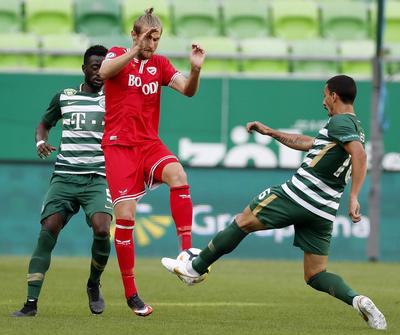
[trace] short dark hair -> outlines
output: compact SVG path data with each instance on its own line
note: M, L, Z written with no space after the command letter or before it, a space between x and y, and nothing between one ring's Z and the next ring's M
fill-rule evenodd
M106 56L108 49L101 45L92 45L94 46L90 46L85 52L84 57L84 64L87 64L88 62L90 57L94 55L97 56Z
M357 94L357 88L354 79L348 76L344 75L338 75L329 79L326 83L328 88L330 92L336 93L340 98L343 103L348 104L353 104Z

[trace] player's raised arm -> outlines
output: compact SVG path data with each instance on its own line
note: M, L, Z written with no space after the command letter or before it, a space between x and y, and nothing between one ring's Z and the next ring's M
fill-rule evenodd
M314 138L305 135L297 134L292 134L279 131L271 128L265 125L258 121L253 121L247 123L246 127L248 132L251 133L255 131L263 135L271 136L272 137L281 143L293 149L303 151L307 151L311 148L313 144Z
M102 63L99 72L100 77L104 80L111 78L118 74L132 59L137 57L141 51L145 48L145 40L151 38L152 34L159 31L157 27L151 27L143 32L143 33L137 36L136 40L133 44L131 48L121 55L114 58L105 59Z
M358 200L358 196L366 175L367 157L366 153L363 146L360 142L356 141L352 141L345 144L344 148L349 155L351 155L352 171L352 181L350 193L349 211L349 215L353 222L357 222L361 220L360 207Z
M197 44L193 44L191 53L190 58L191 68L190 73L188 78L183 76L179 76L176 78L171 86L174 89L184 95L190 97L194 96L197 91L199 85L199 81L201 68L205 58L205 51L201 47L201 46Z

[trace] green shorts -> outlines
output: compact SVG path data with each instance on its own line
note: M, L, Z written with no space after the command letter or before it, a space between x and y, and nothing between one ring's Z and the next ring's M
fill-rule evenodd
M53 174L50 182L50 186L44 198L41 214L41 221L53 214L58 213L62 215L66 225L74 214L78 213L81 206L86 214L86 223L91 226L90 218L96 213L103 212L112 216L113 214L111 199L105 177L97 174L83 174L79 175L71 174Z
M295 232L293 245L299 247L305 252L320 255L328 255L332 233L333 226L332 222L314 214L295 202L285 195L284 191L279 186L268 189L253 199L249 205L252 212L266 227L266 229L278 229L293 225Z

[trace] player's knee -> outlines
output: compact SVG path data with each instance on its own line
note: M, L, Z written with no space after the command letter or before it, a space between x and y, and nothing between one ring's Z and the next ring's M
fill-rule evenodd
M248 233L260 230L264 230L265 226L252 214L251 210L247 207L243 210L243 212L237 215L235 219L239 227L244 231Z
M320 274L326 271L327 270L322 268L320 269L306 270L304 273L304 279L307 285L309 285L312 287L313 287L313 283L314 281L318 276Z
M110 228L108 223L106 224L105 224L98 226L94 227L93 225L93 232L96 236L101 237L109 237L110 235Z

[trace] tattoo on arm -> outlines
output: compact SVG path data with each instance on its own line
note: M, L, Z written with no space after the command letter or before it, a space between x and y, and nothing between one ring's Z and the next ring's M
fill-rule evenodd
M305 145L306 143L303 136L301 135L296 135L292 134L288 135L282 134L276 134L272 137L283 144L288 145Z

